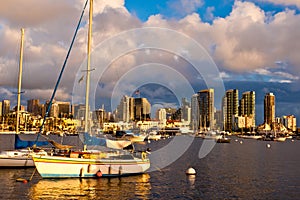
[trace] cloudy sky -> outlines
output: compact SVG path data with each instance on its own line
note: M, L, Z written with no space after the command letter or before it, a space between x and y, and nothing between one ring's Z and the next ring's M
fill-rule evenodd
M115 107L109 102L113 95L119 97L124 94L135 95L135 91L139 89L139 95L150 99L150 103L157 106L170 105L178 105L179 97L174 90L171 77L175 80L187 80L195 91L205 89L207 80L206 74L197 74L189 57L195 49L191 50L185 43L196 42L207 54L200 52L199 60L211 61L217 68L219 77L223 80L225 90L235 88L239 89L240 96L245 91L254 90L256 93L257 115L257 123L262 123L263 117L263 98L266 92L273 92L276 97L276 116L295 114L300 121L300 58L299 54L300 44L300 0L246 0L242 1L226 0L149 0L145 1L131 0L94 0L93 25L93 47L95 57L111 60L103 67L101 61L94 61L95 75L98 79L95 89L95 108L103 104L107 107ZM26 105L28 99L39 98L42 102L50 98L54 86L63 63L82 10L85 0L26 0L2 0L0 8L0 100L7 99L12 100L12 105L16 104L20 38L20 28L25 28L24 66L22 88L22 104ZM82 68L85 64L86 53L88 9L81 24L56 97L56 100L71 101L76 85L84 85L84 81L80 81L84 74ZM173 31L177 34L178 38L173 37L161 39L162 34L149 36L145 42L146 48L142 44L145 37L144 31L134 38L125 34L133 30L150 28L148 27ZM177 53L173 44L183 44L181 53ZM116 48L128 47L126 51L115 55ZM136 83L134 79L145 79L148 81ZM113 49L106 43L114 41ZM159 66L163 67L162 71L157 70ZM154 43L151 49L149 43ZM180 41L181 36L186 38Z

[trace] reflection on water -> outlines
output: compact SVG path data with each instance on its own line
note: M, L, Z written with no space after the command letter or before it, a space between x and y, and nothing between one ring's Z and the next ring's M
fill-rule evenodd
M42 179L30 188L30 193L29 198L32 199L113 199L130 199L134 198L143 199L150 199L150 192L151 186L149 181L150 177L148 174L144 174L140 175L127 177L115 178L86 179Z
M187 175L187 179L190 187L191 189L195 189L195 185L196 175Z

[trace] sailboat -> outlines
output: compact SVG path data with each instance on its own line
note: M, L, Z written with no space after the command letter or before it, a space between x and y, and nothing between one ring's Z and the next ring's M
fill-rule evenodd
M41 141L37 142L31 141L22 141L19 137L19 127L20 117L19 117L21 93L22 71L23 50L24 44L24 30L22 27L21 32L20 57L19 62L18 88L18 96L16 116L17 120L16 124L15 145L15 150L5 150L0 152L0 167L3 168L17 168L34 167L34 163L32 159L32 155L36 153L36 154L41 155L46 155L47 153L43 150L41 151L36 148L34 149L27 149L28 147L32 147L34 143L35 146L40 145L46 145L49 143L46 141Z
M54 152L52 155L42 156L35 155L33 158L36 168L40 175L44 178L72 178L79 177L77 178L102 177L127 176L129 175L145 173L150 167L150 163L146 152L138 152L122 150L127 144L121 145L122 141L113 141L103 138L96 138L95 136L91 136L88 132L89 128L88 126L89 106L89 91L90 69L90 53L91 49L90 46L91 40L92 22L93 0L90 0L88 44L86 79L86 97L85 112L85 132L83 135L83 141L86 147L81 151L72 151L70 146L65 148L61 144L61 150L58 154ZM95 150L90 148L91 144L95 146L99 146L101 144L111 149L108 151L99 149ZM86 6L88 1L87 0L84 7L81 17L71 44L73 43L75 37ZM52 96L52 98L55 94L55 89ZM115 147L114 149L110 148Z

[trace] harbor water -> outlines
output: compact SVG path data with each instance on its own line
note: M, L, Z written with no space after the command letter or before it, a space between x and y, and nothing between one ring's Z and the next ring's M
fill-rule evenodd
M232 136L231 143L225 144L216 144L206 157L199 159L199 150L203 142L202 138L195 138L181 157L168 166L154 170L155 164L149 173L132 176L116 178L81 179L42 179L37 172L33 174L33 178L29 183L17 182L16 179L21 178L29 179L34 172L34 168L22 169L0 169L0 195L1 199L298 199L300 195L300 140L291 140L289 139L284 142L268 142L249 139L242 139ZM162 148L171 142L174 138L169 138L138 145L138 148L150 148L154 152ZM10 146L13 141L12 136L6 136L0 135L0 140L1 150L6 149ZM57 136L56 140L64 140L64 143L78 143L74 137L61 138ZM184 173L189 167L193 167L197 173L195 176L189 176ZM168 159L168 155L162 153L160 160ZM269 148L266 144L270 144Z

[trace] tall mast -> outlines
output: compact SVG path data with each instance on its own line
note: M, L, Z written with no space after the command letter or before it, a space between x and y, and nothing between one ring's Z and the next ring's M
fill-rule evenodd
M89 128L89 99L90 81L90 60L92 36L92 26L93 8L93 0L90 0L89 18L89 22L88 37L87 55L87 59L86 84L86 88L85 105L85 127L84 131L87 132L88 132Z
M24 30L25 29L21 28L21 39L20 50L19 67L18 84L18 94L17 109L16 118L17 116L16 130L16 134L20 133L19 132L20 117L19 116L20 109L21 95L21 89L22 77L22 73L23 57L24 40Z

